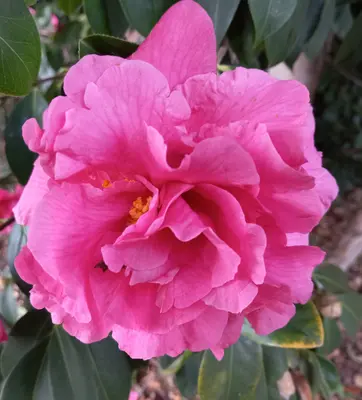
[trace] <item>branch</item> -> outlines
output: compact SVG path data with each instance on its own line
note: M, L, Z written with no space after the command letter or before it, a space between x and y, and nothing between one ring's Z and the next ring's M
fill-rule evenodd
M45 82L61 79L63 79L65 75L65 72L61 72L53 76L42 79L37 80L37 83L36 81L35 86L39 85Z
M0 232L2 231L9 226L15 222L15 219L13 215L11 218L10 218L2 224L0 226Z

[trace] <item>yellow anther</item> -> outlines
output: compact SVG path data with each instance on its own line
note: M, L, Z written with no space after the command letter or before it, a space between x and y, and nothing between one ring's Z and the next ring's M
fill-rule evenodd
M108 188L112 186L112 184L110 180L106 179L105 179L102 184L103 189L104 188Z
M149 210L150 203L152 199L151 195L146 199L145 203L141 196L137 198L137 199L133 201L132 207L129 212L130 219L130 223L133 224L137 222L139 218Z

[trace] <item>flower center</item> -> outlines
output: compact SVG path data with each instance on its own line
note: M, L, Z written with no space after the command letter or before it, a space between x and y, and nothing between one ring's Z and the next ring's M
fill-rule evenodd
M152 199L151 195L145 200L141 198L143 197L138 197L137 199L133 201L132 207L129 212L130 220L130 224L133 224L137 222L139 218L149 210L150 203Z
M110 180L106 179L104 181L103 179L102 187L104 188L108 188L112 186L112 184Z

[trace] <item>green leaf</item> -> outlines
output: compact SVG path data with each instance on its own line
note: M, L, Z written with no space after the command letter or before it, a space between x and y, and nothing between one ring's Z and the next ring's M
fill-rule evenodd
M362 318L362 296L355 292L343 294L338 296L342 304L342 314L340 319L344 326L350 336L354 337L358 331Z
M34 389L36 383L38 371L41 367L43 362L43 355L47 345L47 341L45 340L33 348L20 359L3 383L3 388L0 396L0 400L15 400L13 399L21 400L36 399L31 395ZM49 397L44 397L50 400L53 398Z
M288 348L297 348L302 349L319 347L323 344L324 336L322 321L318 311L312 302L310 302L304 305L296 305L296 314L285 327L274 332L266 336L260 336L256 334L249 324L244 324L243 330L242 334L259 343L269 346Z
M255 399L256 391L259 383L262 377L262 362L263 362L261 346L245 337L241 336L237 343L225 350L224 356L220 362L216 360L210 351L205 351L202 361L200 369L198 385L198 390L201 400L220 400Z
M25 0L25 4L29 7L30 6L32 6L37 3L38 0Z
M26 228L22 226L15 223L10 234L8 243L7 258L10 271L14 281L18 286L23 293L27 295L29 294L31 287L32 286L22 280L18 274L15 268L15 264L14 262L21 249L27 242Z
M26 95L31 89L33 83L37 76L40 64L41 55L40 40L39 35L34 20L30 14L23 0L2 0L0 10L0 93L18 96Z
M82 1L83 0L57 0L57 4L60 9L67 15L69 16L81 5Z
M52 324L49 313L44 310L40 311L36 310L32 310L23 316L16 324L10 332L8 342L7 342L1 355L1 373L6 378L22 358L32 349L48 337L52 329Z
M172 6L175 0L120 0L123 10L131 26L141 33L143 36L147 36L153 27L170 6Z
M203 354L203 351L198 353L194 353L187 359L182 367L175 377L176 382L177 386L184 397L188 398L192 398L196 395L197 391L197 387L199 370Z
M307 55L310 59L314 59L320 52L331 30L332 30L335 13L336 5L336 0L325 0L323 10L317 28L308 42L305 47L305 51Z
M91 35L79 41L79 57L82 57L88 54L99 54L121 56L119 57L127 58L137 50L138 46L137 44L129 42L113 37L105 35Z
M341 337L341 333L336 320L328 318L324 318L323 322L325 337L323 346L317 349L318 353L326 356L330 354L337 348L340 346L342 338Z
M38 90L34 89L31 93L17 104L10 116L5 131L5 135L6 155L10 166L13 172L21 184L25 185L30 177L33 168L33 164L37 156L29 150L24 141L22 135L22 126L27 119L34 117L41 123L42 114L47 106L47 102L43 97Z
M341 64L350 68L354 67L362 60L362 55L360 50L362 43L362 11L354 22L352 27L346 36L342 44L339 48L334 61L338 64Z
M353 24L353 16L351 10L351 6L347 4L337 7L336 13L336 17L334 23L334 33L341 38L345 38L351 28Z
M292 17L297 5L297 0L248 0L250 10L254 23L256 34L256 45L258 46L261 42L269 37L276 32Z
M2 369L6 375L5 385L0 400L26 400L30 398L34 400L52 400L75 399L100 400L128 399L131 383L131 368L126 355L119 350L115 341L110 338L88 345L82 343L68 334L60 326L52 326L48 313L35 311L25 315L15 326L11 333L11 337L5 347L2 357ZM12 397L12 393L16 393L16 397Z
M17 302L14 295L14 290L12 284L7 284L0 292L0 313L5 320L5 321L10 327L14 325L18 318L18 307Z
M128 27L128 22L124 14L121 6L119 0L84 0L84 6L87 17L93 31L96 33L118 36L122 36Z
M311 22L311 7L316 7L313 5L319 1L316 0L306 0L298 2L293 14L287 22L276 32L268 37L265 41L265 48L269 64L270 67L283 61L300 48L301 49L302 45L306 39L308 32L307 28Z
M256 399L280 400L279 390L277 386L277 381L282 378L283 375L288 368L287 354L285 349L273 347L263 346L263 363L264 371L263 373L265 381L265 388L262 387L258 390L263 391L267 391L267 396L257 396ZM263 385L264 383L259 384Z
M312 390L314 394L321 393L326 400L330 399L333 394L338 393L343 394L343 387L340 380L338 371L333 363L321 356L311 351L307 351L306 357L310 365L310 381Z
M348 280L346 273L336 266L331 264L322 264L315 270L313 274L313 278L315 282L323 287L326 291L337 294L349 292L351 291L351 288L349 287Z
M254 48L255 32L253 22L246 2L241 2L237 10L233 20L229 28L227 35L231 47L239 60L240 65L250 68L260 68L258 58L260 51Z
M213 21L217 40L218 43L220 43L224 37L227 30L232 20L240 2L240 0L197 0L198 3L206 10Z

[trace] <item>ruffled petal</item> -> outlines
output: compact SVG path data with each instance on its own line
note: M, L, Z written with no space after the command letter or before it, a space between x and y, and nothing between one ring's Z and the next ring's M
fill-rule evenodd
M33 171L29 180L27 184L24 189L19 201L13 209L14 213L17 223L24 225L28 225L30 223L32 215L37 205L48 192L49 191L48 186L49 177L44 171L40 164L40 160L39 159L35 162Z
M291 299L290 292L287 287L278 287L264 284L259 288L258 295L250 307L250 310L245 310L245 315L255 330L258 335L267 335L276 330L284 327L295 314L295 307Z
M213 24L210 18L204 9L195 2L190 0L184 0L178 2L167 11L162 17L145 40L131 57L133 59L146 61L153 65L167 77L171 88L178 84L184 83L187 78L196 75L211 72L216 72L216 39Z

